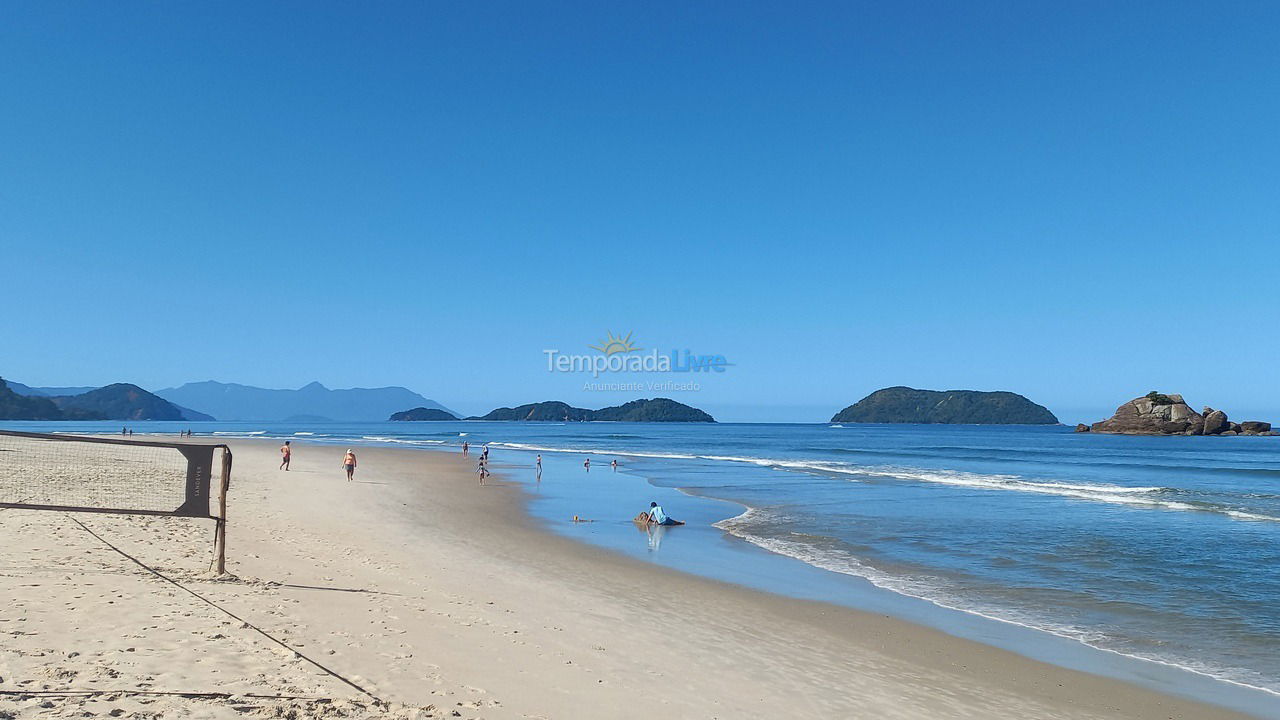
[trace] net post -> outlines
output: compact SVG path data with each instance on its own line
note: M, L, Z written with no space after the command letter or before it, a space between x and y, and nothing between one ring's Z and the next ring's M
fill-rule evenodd
M226 522L227 495L230 479L232 456L230 449L225 445L221 446L223 451L218 500L218 513L215 540L215 574L220 575L225 574Z

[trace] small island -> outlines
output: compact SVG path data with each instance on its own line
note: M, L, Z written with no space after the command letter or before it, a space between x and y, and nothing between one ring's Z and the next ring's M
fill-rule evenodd
M456 421L460 419L446 411L435 408L418 407L408 410L394 413L389 417L389 421Z
M715 423L714 417L701 410L666 398L634 400L622 405L593 410L573 407L563 402L555 401L527 404L512 408L505 407L496 409L483 416L471 417L467 420L502 421L550 421L561 422L598 421L621 422L698 422Z
M1111 418L1089 425L1080 424L1076 426L1076 432L1146 435L1232 436L1241 435L1278 435L1269 422L1256 421L1232 422L1224 411L1205 406L1202 412L1196 412L1188 405L1181 394L1168 394L1153 391L1129 401L1120 406Z
M961 390L935 391L898 386L878 390L834 415L830 422L845 423L974 424L1057 424L1058 420L1048 409L1016 393Z

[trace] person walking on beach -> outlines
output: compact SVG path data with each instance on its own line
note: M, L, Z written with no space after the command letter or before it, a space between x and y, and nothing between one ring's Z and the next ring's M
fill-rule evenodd
M489 455L490 448L487 442L483 447L482 452L482 458L487 462Z
M356 456L351 449L348 449L343 460L343 466L346 471L348 482L352 481L357 464Z
M611 461L611 467L614 472L616 472L618 465L617 460L615 459Z
M282 460L279 470L280 469L288 471L291 458L291 441L286 440L280 449Z
M482 455L478 463L479 484L484 486L484 482L489 473L487 469L487 459Z
M536 474L540 477L542 470L542 457L539 453L536 457Z
M589 472L590 468L590 458L586 458L584 461L584 467L587 472Z
M464 458L469 456L469 442L465 441L462 445L462 455Z

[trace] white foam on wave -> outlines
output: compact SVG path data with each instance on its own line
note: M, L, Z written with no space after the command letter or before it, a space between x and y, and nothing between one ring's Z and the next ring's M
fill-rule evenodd
M1102 483L1070 483L1030 480L1014 475L986 475L953 471L927 471L905 468L860 468L855 471L859 474L914 480L923 482L986 490L1025 492L1054 495L1076 499L1173 511L1208 512L1247 520L1280 522L1280 517L1238 511L1220 506L1197 504L1160 498L1159 494L1171 492L1169 488L1154 486L1125 486Z
M1031 480L1017 475L975 473L888 466L865 466L836 461L802 460L744 456L654 452L564 447L519 443L494 442L492 445L520 450L597 455L616 455L645 458L713 461L743 463L789 471L846 476L850 481L854 478L880 478L899 481L910 481L986 490L1019 492L1051 495L1073 499L1168 511L1206 512L1244 520L1280 522L1280 517L1245 512L1217 506L1195 504L1159 497L1172 489L1158 486L1128 486L1105 483L1075 483Z
M1265 521L1280 522L1280 518L1242 511L1232 510L1226 510L1225 514L1229 516L1251 521Z
M257 431L215 431L210 434L214 435L243 436L254 436L265 435L269 431L263 430L259 430Z
M702 460L748 463L762 466L805 471L817 471L837 473L862 474L860 472L844 467L842 463L835 462L790 460L741 456L704 455L684 453L669 453L640 451L561 447L509 442L493 442L491 445L519 450L581 454L608 455L661 459Z
M781 459L741 456L698 455L696 459L745 463L767 467L806 472L817 472L856 475L864 474L859 468L835 461L814 461Z
M546 452L604 455L618 455L630 457L639 457L665 459L697 459L702 456L674 453L660 453L637 451L619 451L604 449L573 448L545 446L523 443L499 442L492 442L491 445L513 449Z
M423 445L444 445L447 441L439 440L413 440L381 436L361 436L362 440L392 444Z
M1234 678L1230 670L1191 661L1176 661L1164 658L1120 651L1102 644L1110 637L1105 632L1084 628L1050 623L1037 619L1008 617L1005 611L967 606L949 597L943 582L934 578L906 577L888 573L862 562L851 554L824 549L803 542L759 535L750 531L752 525L778 522L768 512L757 508L748 507L742 514L713 524L718 529L770 552L800 561L823 570L861 578L882 589L927 602L938 607L981 617L985 619L1046 633L1080 643L1096 650L1132 659L1178 669L1235 686L1280 696L1279 691Z
M296 432L292 434L295 436L312 436L316 434L312 432L311 432Z

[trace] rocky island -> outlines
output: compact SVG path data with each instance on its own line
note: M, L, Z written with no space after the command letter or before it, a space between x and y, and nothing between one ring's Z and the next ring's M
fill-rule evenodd
M1193 411L1180 394L1165 394L1153 391L1145 395L1131 400L1120 406L1112 417L1089 426L1082 424L1076 425L1076 431L1122 434L1165 435L1217 435L1224 436L1247 435L1277 435L1269 422L1255 421L1231 422L1225 412L1207 406L1200 412Z
M574 407L562 402L555 401L527 404L512 408L498 408L483 416L471 417L467 420L504 421L560 421L669 422L715 422L714 418L703 411L666 398L634 400L620 406L615 406L594 410Z
M845 423L985 424L1055 424L1059 421L1049 410L1016 393L961 390L942 391L922 390L899 386L878 390L834 415L830 422Z
M389 417L389 421L456 421L460 419L448 412L437 408L418 407L408 410L394 413Z

